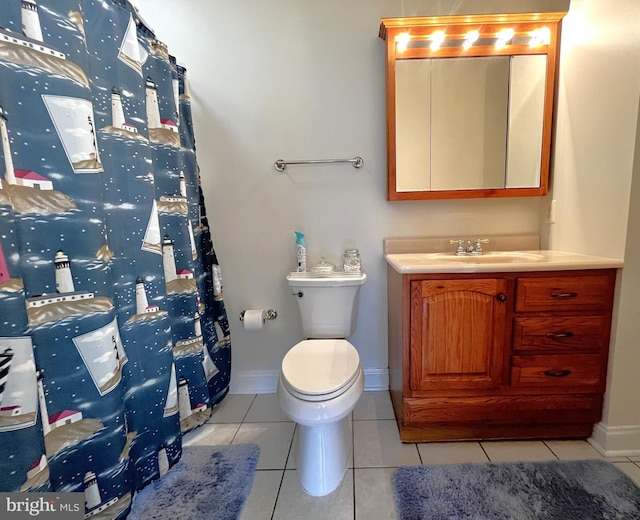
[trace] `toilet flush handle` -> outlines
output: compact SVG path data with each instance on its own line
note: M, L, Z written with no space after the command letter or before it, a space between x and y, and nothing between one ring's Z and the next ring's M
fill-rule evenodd
M293 293L291 294L300 298L302 298L304 295L305 294L301 291L296 292Z

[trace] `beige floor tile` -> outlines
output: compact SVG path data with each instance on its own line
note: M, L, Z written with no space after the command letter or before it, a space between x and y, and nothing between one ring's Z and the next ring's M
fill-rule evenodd
M291 446L286 465L286 470L293 470L297 469L298 434L298 430L299 426L296 424Z
M416 444L423 464L426 465L469 463L489 462L489 460L479 442L437 442L435 443L424 443Z
M634 481L636 485L640 486L640 469L637 465L632 462L618 462L614 463L617 468L621 470L626 474Z
M354 421L354 468L379 467L395 467L405 465L420 465L420 460L415 444L403 444L400 440L397 426L395 420L380 420L378 421Z
M231 444L235 435L240 427L240 423L231 423L217 424L207 423L196 429L190 432L183 437L182 441L184 446L201 445L206 445L210 446Z
M293 470L297 469L298 447L299 426L297 424L296 426L291 447L287 461L286 467L285 469L289 470Z
M355 516L356 520L393 520L397 519L391 481L391 477L396 468L366 468L366 469L354 469L355 487Z
M640 462L640 455L636 455L638 456L632 456L628 457L628 459L634 462Z
M283 470L263 470L261 471L256 471L251 492L245 504L239 520L271 520L283 475Z
M628 462L627 457L605 457L598 452L593 446L586 441L580 440L546 440L545 443L560 460L573 460L596 459L602 459L611 462Z
M276 393L272 394L258 394L255 398L249 409L245 418L245 422L288 422L292 421L284 413L281 408Z
M353 420L382 420L395 419L393 409L388 391L372 391L370 392L364 392L354 410L353 415Z
M212 415L208 422L211 423L242 423L255 397L255 394L228 394L219 404L214 407Z
M257 444L260 448L260 456L258 462L257 469L261 470L274 469L284 469L291 444L295 425L293 422L276 422L272 423L243 423L240 427L233 441L233 444L245 444L252 443Z
M335 491L323 497L313 497L306 494L299 483L296 471L286 470L278 497L273 520L354 520L353 470L348 470L342 482Z
M541 441L488 441L480 443L492 462L505 462L557 460L552 451Z

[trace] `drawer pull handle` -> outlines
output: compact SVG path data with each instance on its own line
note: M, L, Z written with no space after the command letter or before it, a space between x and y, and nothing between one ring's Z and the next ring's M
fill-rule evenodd
M571 332L560 332L558 333L547 333L546 336L547 337L551 339L560 339L573 337L575 335Z
M544 372L545 375L551 377L565 377L571 374L571 370L548 370Z
M578 296L578 292L553 292L549 294L551 298L563 299L567 299L574 298Z

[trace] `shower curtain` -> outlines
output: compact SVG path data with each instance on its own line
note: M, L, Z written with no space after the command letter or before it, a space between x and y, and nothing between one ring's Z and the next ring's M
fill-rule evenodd
M86 517L125 518L134 493L170 469L182 455L181 435L201 425L228 390L230 370L230 335L217 259L211 243L196 159L186 73L127 0L3 0L0 4L0 133L2 137L0 203L0 491L81 491L85 493Z

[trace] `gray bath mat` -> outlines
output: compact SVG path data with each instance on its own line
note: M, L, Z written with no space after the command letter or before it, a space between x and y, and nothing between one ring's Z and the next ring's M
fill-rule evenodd
M183 448L182 458L170 471L135 495L129 520L236 520L240 515L245 501L251 490L260 450L258 446L253 444L218 446L193 446Z
M392 479L399 520L620 520L640 520L640 488L627 476L612 464L601 460L522 463L493 463L403 467L396 469Z

